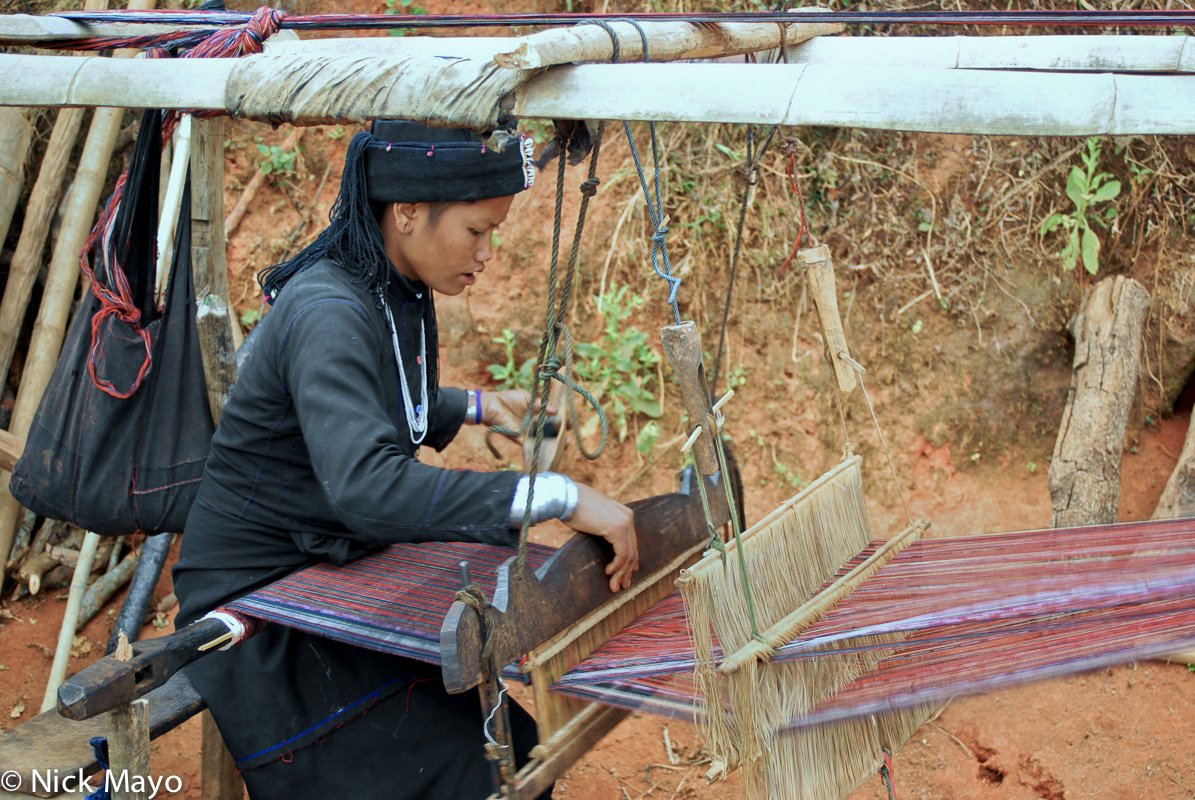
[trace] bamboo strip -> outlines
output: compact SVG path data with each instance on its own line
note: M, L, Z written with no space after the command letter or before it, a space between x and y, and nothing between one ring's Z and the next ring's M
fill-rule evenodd
M33 330L24 370L9 428L10 433L22 439L26 437L46 386L57 362L79 274L78 257L90 231L106 176L107 170L124 111L120 108L104 108L96 111L64 209L65 223L56 241L41 305ZM8 491L9 472L0 472L0 555L7 556L22 508ZM128 7L147 11L154 7L155 0L131 0ZM121 50L116 58L103 60L121 63L134 53ZM65 61L79 62L100 60L65 57ZM4 577L0 574L0 589Z
M0 110L0 244L5 240L16 205L20 197L25 178L24 165L32 139L32 127L22 111L16 108Z
M7 375L41 260L52 217L58 203L62 180L69 163L70 154L82 125L85 109L65 108L59 112L27 206L17 247L12 259L8 277L0 307L0 375Z
M101 538L97 533L89 532L85 536L71 583L66 607L55 651L49 679L40 710L44 712L56 707L57 699L57 689L64 679L77 626L81 606L87 590L88 578Z
M727 676L736 673L747 663L754 660L767 661L774 653L776 648L795 637L818 621L825 612L842 601L878 570L920 537L930 524L928 520L920 520L889 540L868 558L839 579L830 587L820 592L790 614L779 621L762 634L765 641L753 640L722 661L718 669Z
M139 60L135 64L109 59L0 55L0 71L7 77L0 89L0 105L52 106L124 104L128 106L227 110L250 119L303 125L354 122L383 117L424 119L448 126L473 123L483 105L495 115L507 102L516 117L817 125L966 134L1078 136L1101 134L1187 134L1195 132L1195 76L1010 72L986 70L774 64L631 64L563 66L548 69L503 97L487 98L470 85L457 87L472 100L466 109L433 97L378 86L406 86L431 74L396 60L365 75L358 58L338 57L284 58L266 54L238 59ZM243 95L253 88L254 104L242 105ZM450 76L437 74L443 88L452 85Z
M158 254L156 273L155 295L159 303L163 301L173 250L173 239L182 199L182 194L190 164L190 137L191 115L183 114L174 134L172 159L166 189L164 193L157 234Z

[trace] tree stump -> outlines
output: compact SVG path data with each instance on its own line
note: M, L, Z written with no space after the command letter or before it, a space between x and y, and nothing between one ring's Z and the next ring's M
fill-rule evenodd
M1087 292L1070 327L1075 338L1074 373L1049 472L1049 484L1053 511L1051 525L1056 528L1116 522L1119 498L1120 470L1127 418L1135 396L1146 316L1150 305L1149 295L1139 282L1117 275L1099 282Z

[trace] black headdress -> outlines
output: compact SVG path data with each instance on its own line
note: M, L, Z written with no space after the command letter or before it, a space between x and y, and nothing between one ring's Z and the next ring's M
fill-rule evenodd
M440 129L408 121L375 120L369 133L357 133L349 144L339 193L329 215L330 224L314 242L290 260L260 271L258 278L270 302L291 278L325 256L354 274L355 280L366 282L379 302L385 291L391 268L375 213L377 204L393 202L466 202L514 194L530 186L535 178L530 140L500 132L490 139L504 145L500 149L487 145L471 131Z

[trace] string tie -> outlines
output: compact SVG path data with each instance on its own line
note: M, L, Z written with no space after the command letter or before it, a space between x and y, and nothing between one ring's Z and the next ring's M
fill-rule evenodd
M559 358L554 356L548 358L540 365L539 376L542 380L550 380L557 377L562 363Z
M599 183L597 178L585 180L580 186L580 193L585 197L593 197L596 193Z

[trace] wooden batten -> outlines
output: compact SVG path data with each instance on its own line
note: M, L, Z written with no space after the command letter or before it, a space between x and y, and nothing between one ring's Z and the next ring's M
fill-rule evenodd
M223 193L224 158L223 151L224 119L215 118L203 120L192 119L191 173L192 209L192 269L197 308L197 323L210 409L216 425L237 377L237 370L228 297L227 270L225 256Z
M1185 134L1195 132L1195 75L1090 74L827 65L691 63L558 66L524 81L523 71L488 71L485 92L464 80L467 65L455 60L435 74L436 93L419 90L432 74L426 60L417 62L368 60L372 69L363 71L363 59L346 56L283 57L264 54L237 59L138 60L131 63L111 59L1 55L0 105L47 106L112 105L223 110L245 118L308 125L387 117L424 119L447 125L492 126L507 104L515 117L816 125L965 134L1081 136L1103 134ZM439 93L453 90L467 94L468 103L448 102ZM467 75L480 74L475 64Z

